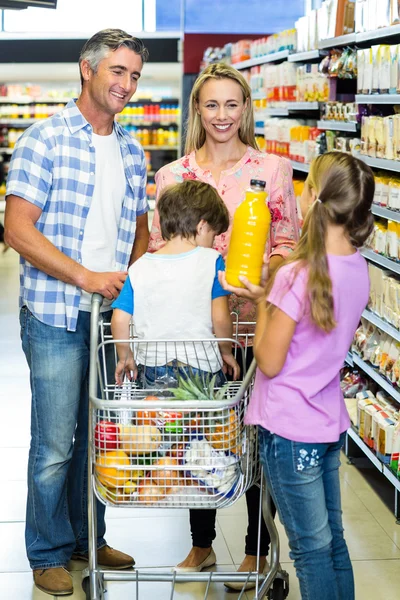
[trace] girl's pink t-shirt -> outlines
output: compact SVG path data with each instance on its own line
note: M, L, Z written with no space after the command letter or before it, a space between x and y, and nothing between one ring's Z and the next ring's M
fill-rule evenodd
M338 441L340 435L351 425L340 387L340 372L369 297L369 280L367 263L358 251L349 256L327 255L333 292L336 328L329 333L325 333L311 322L309 315L309 305L306 292L307 270L302 268L293 281L295 263L283 266L277 273L268 301L279 308L297 323L283 369L276 377L270 379L257 369L255 384L245 420L247 424L259 425L272 432L292 441L321 443Z
M266 253L268 257L279 255L286 258L294 248L299 238L299 225L292 178L292 168L288 160L274 155L263 153L249 146L240 161L230 169L222 172L217 184L210 171L201 169L195 160L195 151L163 167L156 173L157 199L164 188L170 185L187 180L199 180L210 184L216 189L226 205L231 217L245 198L245 192L249 188L251 179L258 179L266 181L267 199L272 218L270 235L267 244ZM255 321L254 307L252 303L232 294L230 302L231 310L239 315L239 321ZM153 252L162 247L165 243L161 236L158 212L156 208L154 215L150 236L149 251ZM232 227L232 218L228 231L215 238L214 248L225 258L228 250Z

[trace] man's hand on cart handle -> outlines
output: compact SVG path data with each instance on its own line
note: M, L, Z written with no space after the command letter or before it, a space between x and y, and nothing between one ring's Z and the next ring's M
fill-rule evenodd
M226 278L226 273L223 271L219 271L218 275L219 281L222 287L226 290L231 292L240 297L248 299L257 304L261 302L265 302L266 295L266 291L265 287L256 285L251 283L246 277L242 276L239 277L240 281L245 285L245 288L234 287L227 283Z
M95 272L85 269L84 276L80 287L88 293L99 293L109 300L113 300L118 297L128 274L126 271L110 272Z
M116 366L115 374L115 378L116 384L120 386L123 384L124 374L130 382L137 379L138 372L136 364L132 356L130 356L125 359L120 359Z

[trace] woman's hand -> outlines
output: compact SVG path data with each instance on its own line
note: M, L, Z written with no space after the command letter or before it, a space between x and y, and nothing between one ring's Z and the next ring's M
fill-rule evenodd
M240 369L239 365L231 352L221 354L223 361L223 369L224 373L227 373L232 376L234 381L238 381L240 374Z
M223 271L219 271L218 275L219 281L223 289L231 292L240 297L245 298L257 304L261 302L265 302L266 296L266 291L265 287L256 285L251 283L246 277L242 276L239 277L240 281L245 285L245 288L234 287L227 283L226 278L226 273Z

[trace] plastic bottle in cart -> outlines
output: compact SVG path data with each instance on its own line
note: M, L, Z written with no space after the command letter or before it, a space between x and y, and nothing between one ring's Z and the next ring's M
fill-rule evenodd
M261 280L264 252L270 229L271 215L267 205L267 194L265 190L266 181L251 179L250 187L246 192L245 199L234 213L232 232L226 262L226 279L229 284L238 287L245 287L239 279L239 276L245 276L251 283L259 285Z

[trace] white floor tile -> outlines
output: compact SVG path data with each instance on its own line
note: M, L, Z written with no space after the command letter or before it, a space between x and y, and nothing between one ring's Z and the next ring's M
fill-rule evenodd
M3 483L0 498L0 522L25 522L26 508L27 486L25 481L11 481Z

